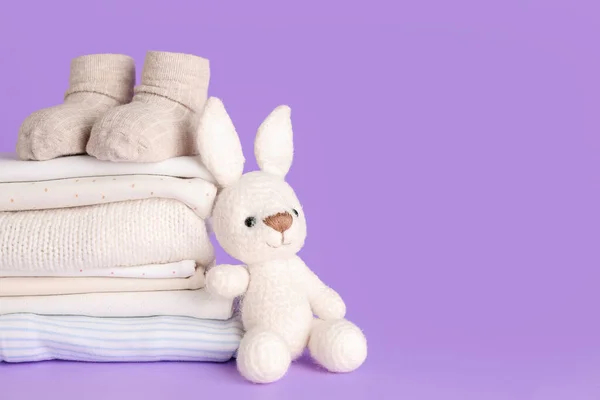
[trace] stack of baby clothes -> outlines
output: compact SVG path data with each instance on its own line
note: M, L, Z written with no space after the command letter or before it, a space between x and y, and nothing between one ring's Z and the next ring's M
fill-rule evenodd
M217 191L211 177L195 157L181 157L149 164L103 162L89 156L70 157L34 163L17 160L12 155L1 155L0 160L0 319L0 360L12 362L57 359L89 361L224 360L230 359L240 341L241 329L238 321L232 318L232 303L226 300L211 298L204 289L204 269L214 261L214 253L205 224Z
M211 211L217 190L213 178L191 150L187 156L183 145L172 145L160 135L153 139L154 118L159 114L172 141L186 143L176 129L193 129L183 116L195 113L177 101L175 106L165 104L170 98L185 94L181 82L186 80L185 70L193 71L194 58L187 55L152 53L150 67L145 73L148 85L138 90L139 96L126 105L113 104L109 107L93 98L106 90L133 90L101 81L115 77L122 80L131 62L124 56L94 56L73 61L71 87L64 105L34 113L24 124L19 138L18 155L0 154L0 362L27 362L55 359L98 362L179 360L184 361L225 361L233 357L242 336L241 323L233 315L233 301L212 297L204 288L204 272L214 261L214 250L209 239L206 220ZM128 145L144 145L134 152L114 140L114 134L103 137L109 123L142 123L150 117L149 125L143 128L132 126ZM90 131L102 123L93 145L95 156L84 155L86 143L91 145ZM175 90L161 89L161 85L176 85ZM109 159L125 155L133 159ZM147 145L156 139L158 148ZM119 97L112 93L108 100ZM145 157L143 163L135 157ZM94 105L103 107L101 113Z

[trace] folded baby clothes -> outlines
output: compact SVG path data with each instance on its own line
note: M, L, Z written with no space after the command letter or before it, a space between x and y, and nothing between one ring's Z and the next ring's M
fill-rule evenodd
M0 314L29 313L43 315L77 315L95 317L137 317L160 316L182 316L203 319L210 319L225 320L232 317L233 305L232 300L210 295L205 289L191 290L137 292L97 293L42 296L28 296L0 297Z
M214 260L214 252L204 220L200 218L188 207L179 201L167 199L147 199L65 209L12 212L0 212L0 269L36 272L60 272L102 268L125 267L150 264L161 264L185 260L193 260L204 267Z
M208 320L180 317L108 318L96 318L73 316L44 316L29 314L13 314L0 316L0 361L15 363L51 360L65 360L91 362L139 362L162 361L190 361L223 362L230 360L235 354L242 336L242 328L240 320L235 318L224 321Z
M242 336L241 322L233 317L234 301L210 295L204 288L204 271L214 263L214 250L210 241L207 223L217 191L214 180L196 157L180 157L157 163L109 163L87 156L66 157L36 162L21 161L12 156L0 156L0 362L29 362L55 359L106 362L175 360L180 361L225 361L233 357Z
M16 154L8 153L0 153L0 183L17 182L33 182L74 178L112 176L137 175L149 175L168 176L182 178L198 178L215 184L214 178L202 164L199 156L188 156L178 157L155 163L144 163L122 162L117 163L102 161L87 155L75 156L58 158L46 161L21 161Z
M193 276L196 272L196 262L193 260L185 260L172 263L143 265L131 267L99 268L95 269L89 268L83 268L78 270L56 271L37 271L31 268L24 270L18 270L0 269L0 278L5 277L95 277L122 278L159 279L187 278Z
M199 266L195 274L190 278L168 279L113 278L99 277L94 278L74 277L16 277L0 278L0 296L36 296L95 293L128 292L163 291L184 290L195 290L204 287L204 268Z
M0 211L17 211L42 210L68 208L127 201L157 198L177 200L186 205L202 218L207 218L211 212L217 188L212 184L202 179L184 179L143 175L132 175L130 176L113 176L89 178L74 178L39 182L15 183L0 183Z

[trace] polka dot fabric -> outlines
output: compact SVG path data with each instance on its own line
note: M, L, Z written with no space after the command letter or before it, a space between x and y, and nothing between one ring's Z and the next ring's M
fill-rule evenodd
M21 211L58 209L111 203L124 201L157 198L178 200L189 208L197 215L202 218L207 218L210 214L216 194L216 186L202 179L185 179L144 175L133 175L131 176L115 176L66 179L37 182L7 183L0 183L0 211Z

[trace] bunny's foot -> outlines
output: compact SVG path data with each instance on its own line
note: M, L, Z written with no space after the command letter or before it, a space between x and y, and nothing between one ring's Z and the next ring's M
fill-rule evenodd
M367 355L367 342L365 337L361 330L355 325L345 319L324 321L315 319L308 345L311 355L318 363L331 372L350 372L360 367L365 360Z
M240 344L237 357L237 367L242 376L255 383L269 383L274 382L283 377L289 368L291 361L291 353L285 341L276 333L261 329L254 329L247 332L244 336Z

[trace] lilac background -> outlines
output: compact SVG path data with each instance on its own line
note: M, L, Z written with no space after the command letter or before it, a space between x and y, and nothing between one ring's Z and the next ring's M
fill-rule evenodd
M347 399L584 400L600 398L600 325L597 318L600 251L600 6L596 0L412 1L301 1L204 2L192 0L17 1L0 4L0 151L13 151L19 125L29 112L59 102L66 87L70 58L87 53L118 52L134 55L141 70L145 50L181 51L204 56L212 61L211 94L223 98L239 131L249 160L248 169L255 168L251 144L258 124L277 104L288 103L293 109L297 154L290 177L309 215L309 239L302 255L312 268L347 299L349 318L364 328L370 344L370 358L360 370L344 376L319 372L306 360L293 367L287 377L274 385L254 387L238 377L234 364L198 364L96 365L58 362L27 365L0 365L0 399L209 398L290 399L343 397Z

